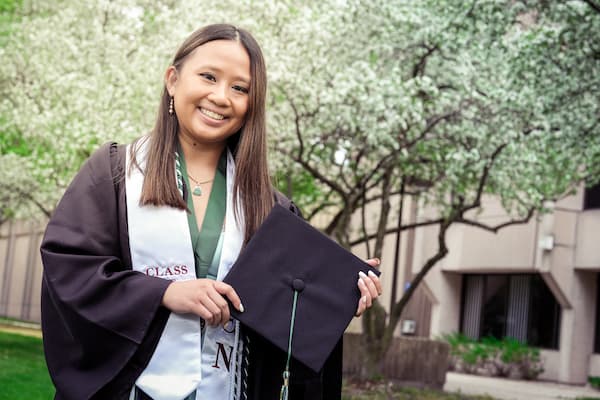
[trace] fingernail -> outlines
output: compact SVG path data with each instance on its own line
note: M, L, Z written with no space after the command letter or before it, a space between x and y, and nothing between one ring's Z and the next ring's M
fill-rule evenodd
M238 308L239 312L243 313L244 311L244 305L243 307L242 303L240 303Z
M379 265L381 264L381 260L379 258L375 258L376 264Z
M365 278L368 276L362 271L361 272L360 270L359 275L361 278Z
M365 284L364 281L360 278L358 280L358 284L362 286L366 285Z
M361 298L362 303L366 304L367 302L367 298L368 297L364 296Z
M377 276L374 272L370 271L368 271L368 275L371 277L377 277Z

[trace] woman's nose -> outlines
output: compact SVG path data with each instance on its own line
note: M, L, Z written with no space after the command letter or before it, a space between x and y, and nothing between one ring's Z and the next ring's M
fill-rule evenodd
M209 100L218 105L222 105L227 103L228 99L228 94L227 89L229 88L225 85L221 84L218 84L213 86L211 91L208 97Z

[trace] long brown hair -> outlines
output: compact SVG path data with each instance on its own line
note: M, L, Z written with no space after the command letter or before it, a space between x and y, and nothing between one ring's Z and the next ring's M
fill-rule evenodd
M201 45L214 40L232 40L241 44L249 54L251 81L248 94L249 101L244 124L239 131L230 137L227 144L235 159L235 181L233 187L234 214L237 221L241 221L238 211L238 206L243 214L245 224L244 231L244 244L247 242L269 213L273 205L273 192L268 171L265 109L267 80L265 62L259 45L248 31L226 24L215 24L198 29L185 40L175 54L172 64L179 72L188 55ZM165 85L161 98L156 123L149 137L144 180L140 202L142 205L169 206L187 210L187 205L177 189L174 170L174 156L177 145L179 126L177 118L168 113L170 97ZM132 148L132 165L137 165L136 154L136 144Z

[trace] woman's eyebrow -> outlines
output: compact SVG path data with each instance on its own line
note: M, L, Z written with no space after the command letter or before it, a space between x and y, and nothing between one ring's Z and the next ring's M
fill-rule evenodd
M213 71L217 73L223 73L222 69L216 66L208 64L204 64L206 65L201 65L197 68L200 69L208 69ZM242 81L243 83L250 84L250 78L246 76L241 76L237 75L239 76L234 76L234 80L238 81Z

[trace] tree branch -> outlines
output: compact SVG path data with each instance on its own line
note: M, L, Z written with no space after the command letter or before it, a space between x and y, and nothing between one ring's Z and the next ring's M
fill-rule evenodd
M286 92L286 96L288 99L288 101L294 113L295 118L294 120L295 132L299 145L298 154L298 158L302 158L303 157L304 149L304 144L301 133L300 126L300 117L297 109L295 104L289 97Z
M404 225L403 226L390 228L385 230L385 235L395 233L399 230L401 231L405 230L414 229L419 227L435 225L439 224L444 220L440 217L439 219L431 220L415 223ZM353 246L360 244L367 240L371 240L376 238L376 234L372 234L365 237L360 238L350 242L350 245Z
M366 221L366 191L363 187L362 195L361 218L361 227L363 236L365 237L367 236ZM367 239L364 243L365 243L366 247L366 255L368 259L372 258L371 254L370 243Z
M421 57L417 63L413 66L412 75L414 77L420 76L424 75L427 62L428 58L438 49L438 45L430 46L423 43L420 47L424 47L427 51Z
M330 161L332 165L336 165L337 163L338 170L337 174L340 180L349 191L352 191L354 187L353 185L350 185L344 173L344 165L346 160L346 156L345 155L345 159L338 163L336 162L335 157L335 152L336 151L332 152Z
M354 195L350 195L344 199L344 203L341 208L338 212L333 218L328 225L324 230L327 235L331 235L336 228L345 212L349 208L353 213L356 208L360 199L360 196Z
M592 0L584 0L585 4L586 3L594 10L598 13L600 13L600 4L596 3Z
M473 202L469 205L463 208L462 209L462 213L478 207L481 205L481 200L486 183L489 176L490 171L494 163L502 151L507 145L507 143L503 143L493 152L488 162L484 168L483 172L480 178L475 198Z
M528 211L527 215L522 218L512 219L503 223L493 226L488 225L481 222L461 217L456 220L455 222L467 225L472 226L492 232L497 233L501 229L512 225L525 224L529 222L533 216L535 212L535 207L531 207Z
M416 196L422 193L422 191L411 191L404 189L405 190L399 190L390 192L390 196L403 195ZM383 197L379 194L366 199L366 204L379 200Z
M276 147L276 150L289 157L301 166L308 172L316 179L320 181L338 193L339 193L342 198L346 199L348 195L343 188L333 181L322 174L305 160L297 156L291 154L286 150L280 147Z
M390 341L393 336L393 332L401 316L402 311L425 276L437 263L447 255L448 251L445 234L452 223L453 218L440 221L440 230L438 234L438 251L431 257L427 261L411 281L410 285L401 298L392 308L390 312L390 318L383 340L384 346Z
M368 191L379 184L384 175L385 174L381 174L377 180L373 183L371 185L367 185L367 182L372 179L375 174L384 170L388 170L387 164L392 162L389 160L394 160L396 155L400 152L400 149L391 152L385 156L381 158L369 174L359 179L359 185L362 187L366 187L367 192Z
M381 257L381 255L386 234L385 231L391 206L390 207L390 200L389 202L390 194L391 178L389 172L385 174L382 184L382 193L380 213L379 217L379 221L376 233L376 240L374 248L374 257Z
M7 189L19 194L23 198L24 198L32 203L48 218L50 218L52 214L52 210L47 209L43 204L34 198L32 194L27 191L23 190L17 186L13 185L2 185L7 188Z
M421 140L439 124L440 122L448 120L461 114L463 108L462 106L457 109L443 114L434 115L426 120L426 126L423 130L420 135L413 140L407 144L406 148L410 148L412 147Z
M316 215L323 210L329 207L335 206L337 205L336 203L328 202L323 202L318 206L316 207L307 215L306 220L310 220Z

